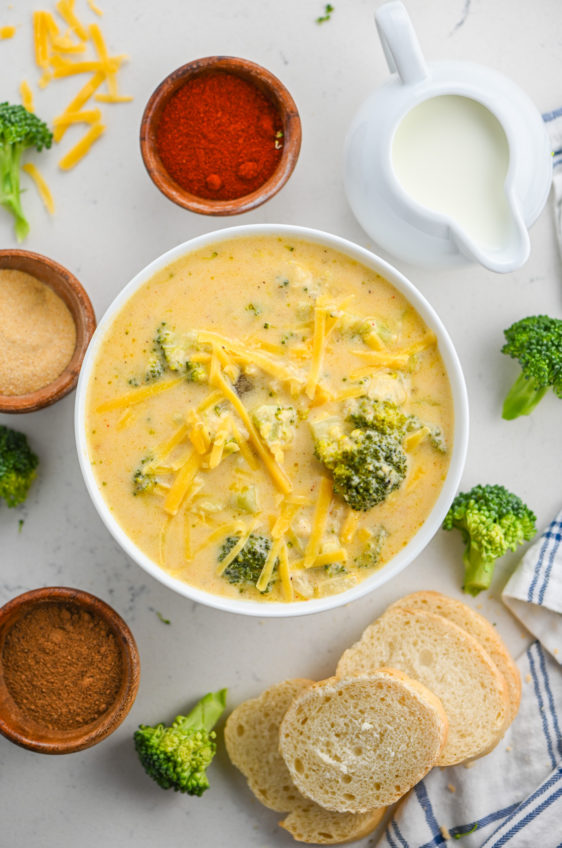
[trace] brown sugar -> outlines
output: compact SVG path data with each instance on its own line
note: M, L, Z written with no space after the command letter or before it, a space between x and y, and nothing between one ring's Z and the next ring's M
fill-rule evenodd
M76 342L76 327L70 311L64 302L51 288L34 277L20 270L0 268L0 393L7 396L22 395L35 391L49 384L61 374L72 357Z
M122 675L122 660L116 636L103 619L77 606L60 603L46 603L31 609L14 624L6 636L2 653L3 674L7 689L17 706L25 716L45 728L61 730L71 730L95 721L113 704L119 691Z

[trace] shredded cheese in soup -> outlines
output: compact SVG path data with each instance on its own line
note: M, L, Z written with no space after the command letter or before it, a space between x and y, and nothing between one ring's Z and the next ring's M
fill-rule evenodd
M186 255L158 273L132 296L103 337L90 383L88 401L89 454L101 492L117 521L138 547L170 574L210 593L270 601L299 601L345 591L382 566L408 543L431 511L445 478L452 445L453 412L449 382L435 338L405 297L379 275L337 251L312 243L271 236L228 240Z

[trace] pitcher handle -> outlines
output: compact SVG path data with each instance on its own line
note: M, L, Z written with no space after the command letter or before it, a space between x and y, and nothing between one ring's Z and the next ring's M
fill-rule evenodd
M422 53L418 39L410 18L401 0L391 0L382 4L375 13L375 20L379 36L387 63L391 73L397 72L403 84L414 84L422 81L430 75Z

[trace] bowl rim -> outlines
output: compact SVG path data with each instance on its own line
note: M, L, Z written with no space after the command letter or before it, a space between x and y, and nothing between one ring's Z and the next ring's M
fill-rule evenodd
M53 404L68 394L75 388L86 350L96 326L95 312L89 296L77 277L64 266L45 255L22 249L0 249L0 269L13 269L4 264L4 260L13 258L18 263L29 266L13 268L29 274L48 287L61 298L71 313L76 330L76 338L75 347L71 357L64 369L53 381L31 392L20 395L5 395L0 392L0 412L10 414L33 412ZM61 281L61 288L68 296L58 291L46 280L41 277L40 269L47 269Z
M21 747L40 753L51 754L73 753L91 747L106 738L117 729L127 716L137 695L140 679L140 661L138 647L129 626L119 613L104 600L84 590L63 586L47 586L26 591L12 598L0 607L0 647L6 633L19 617L43 604L68 604L84 609L98 616L110 627L116 638L123 661L122 681L119 692L110 707L95 721L72 730L51 731L44 740L34 736L32 730L17 730L0 713L0 734ZM0 662L0 680L5 691L2 667ZM8 618L8 629L4 629L4 622Z
M284 224L260 223L232 227L199 235L166 251L138 272L111 303L101 320L87 351L79 378L75 402L75 434L79 463L89 495L101 519L113 537L129 557L159 582L182 596L219 610L265 618L291 617L327 611L347 604L366 595L392 579L413 562L430 541L440 527L459 486L467 454L469 426L468 395L460 361L445 326L425 297L402 273L376 254L342 237L309 227ZM450 382L454 413L454 434L452 455L445 481L429 515L405 547L383 567L350 589L334 595L297 602L268 602L233 599L208 593L170 575L135 545L112 515L96 482L88 456L85 420L88 383L97 353L106 331L129 298L157 272L181 257L196 250L230 239L274 235L308 241L335 249L377 272L406 296L429 328L435 332Z
M193 60L173 70L155 88L148 100L142 114L140 132L140 142L141 156L146 170L156 187L170 200L181 207L200 214L223 216L239 214L256 208L270 199L286 184L296 166L300 151L302 136L301 120L296 104L290 92L279 78L266 68L248 59L226 55L214 55ZM239 197L227 200L215 200L198 196L189 192L176 182L166 169L157 151L156 138L157 119L169 98L191 78L214 70L224 71L254 81L260 88L267 89L274 101L283 121L284 141L282 152L276 168L267 180L255 190Z

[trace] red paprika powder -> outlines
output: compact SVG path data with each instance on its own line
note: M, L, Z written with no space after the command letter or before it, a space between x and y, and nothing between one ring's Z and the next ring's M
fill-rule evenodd
M156 133L157 150L164 166L176 183L192 194L207 199L230 200L250 194L266 182L276 169L283 147L282 121L278 110L256 85L249 81L226 71L210 71L188 80L170 99L163 110Z

